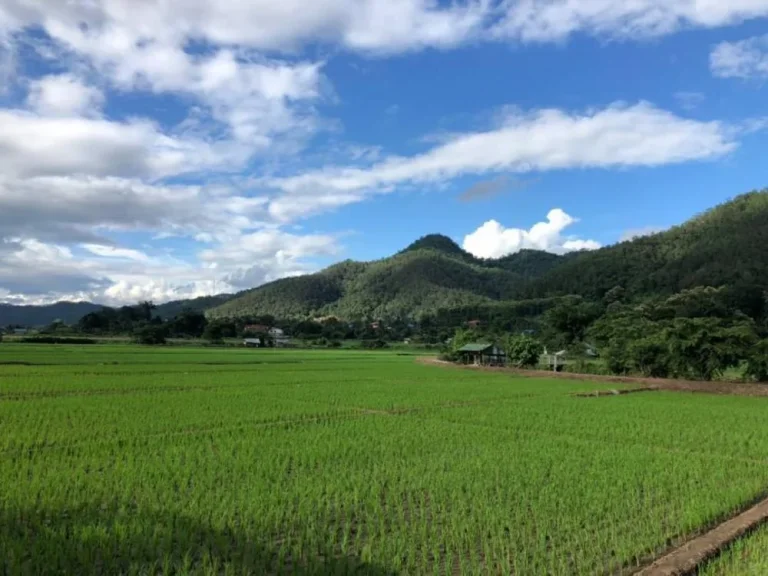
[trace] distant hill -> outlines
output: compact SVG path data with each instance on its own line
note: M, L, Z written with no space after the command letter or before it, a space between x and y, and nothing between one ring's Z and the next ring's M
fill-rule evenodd
M83 316L89 313L101 310L103 306L87 302L59 302L54 304L42 306L28 306L4 304L0 304L0 327L11 325L20 325L30 327L46 326L58 320L68 324L76 322Z
M0 328L13 324L29 327L39 327L46 326L57 320L70 324L76 323L87 314L101 310L107 306L86 302L59 302L54 304L43 306L0 304ZM232 295L226 295L206 296L193 299L173 301L158 305L154 313L163 318L172 318L186 308L202 312L226 302Z
M213 317L270 314L281 318L331 314L346 318L361 317L415 317L441 309L491 304L513 298L525 282L550 270L565 258L543 252L527 250L499 260L478 259L462 249L448 237L434 234L423 237L392 257L368 263L345 261L312 275L280 280L239 294L223 305L209 310L208 314Z
M444 309L491 305L501 302L575 294L599 301L612 287L621 286L630 298L670 294L693 286L747 285L757 290L768 290L768 191L742 195L667 231L589 252L573 253L563 256L528 249L493 261L478 259L464 251L449 237L428 234L392 257L368 263L346 261L312 275L281 280L238 294L224 304L207 311L212 317L270 314L280 318L332 314L342 317L414 317Z

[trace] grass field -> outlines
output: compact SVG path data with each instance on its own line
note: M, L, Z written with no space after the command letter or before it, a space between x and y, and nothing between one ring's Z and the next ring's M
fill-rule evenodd
M699 576L763 576L768 574L768 526L759 529L749 536L736 542L718 557L706 564L699 572Z
M558 380L515 379L511 375L417 365L413 357L387 352L142 348L130 346L49 347L3 343L0 354L0 573L255 574L274 573L363 574L616 574L757 499L768 487L768 400L661 392L598 398L574 398L572 393L616 386Z

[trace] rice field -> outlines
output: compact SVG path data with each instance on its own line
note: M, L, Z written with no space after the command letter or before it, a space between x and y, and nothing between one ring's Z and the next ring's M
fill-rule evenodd
M699 572L699 576L763 576L768 574L768 527L762 527L749 536L737 541L716 558L704 565Z
M143 348L130 346L46 347L2 343L0 355L0 574L25 574L621 574L764 495L768 486L768 399L659 392L596 398L575 398L572 394L609 387L603 384L512 377L508 374L446 369L416 364L413 357L388 352Z

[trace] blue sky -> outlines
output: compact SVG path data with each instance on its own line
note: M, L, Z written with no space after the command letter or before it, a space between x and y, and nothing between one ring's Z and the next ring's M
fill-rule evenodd
M638 0L630 4L601 0L318 0L309 5L302 1L104 0L92 1L0 0L0 265L0 301L35 303L78 298L118 305L148 298L158 301L244 289L282 277L311 272L342 258L369 259L387 256L427 233L444 233L480 257L498 257L527 247L558 253L607 245L628 237L667 228L737 194L764 187L767 183L765 82L768 77L768 0Z

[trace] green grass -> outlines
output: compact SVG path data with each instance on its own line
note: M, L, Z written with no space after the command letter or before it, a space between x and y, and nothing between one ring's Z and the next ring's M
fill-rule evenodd
M277 573L469 574L494 573L584 575L615 572L665 548L668 542L715 522L762 494L768 485L768 436L766 399L659 393L576 399L572 393L618 386L422 366L394 352L148 348L124 345L79 347L2 344L0 355L0 573L250 574Z
M768 527L764 526L745 538L737 541L720 555L699 570L699 576L763 576L768 573Z

